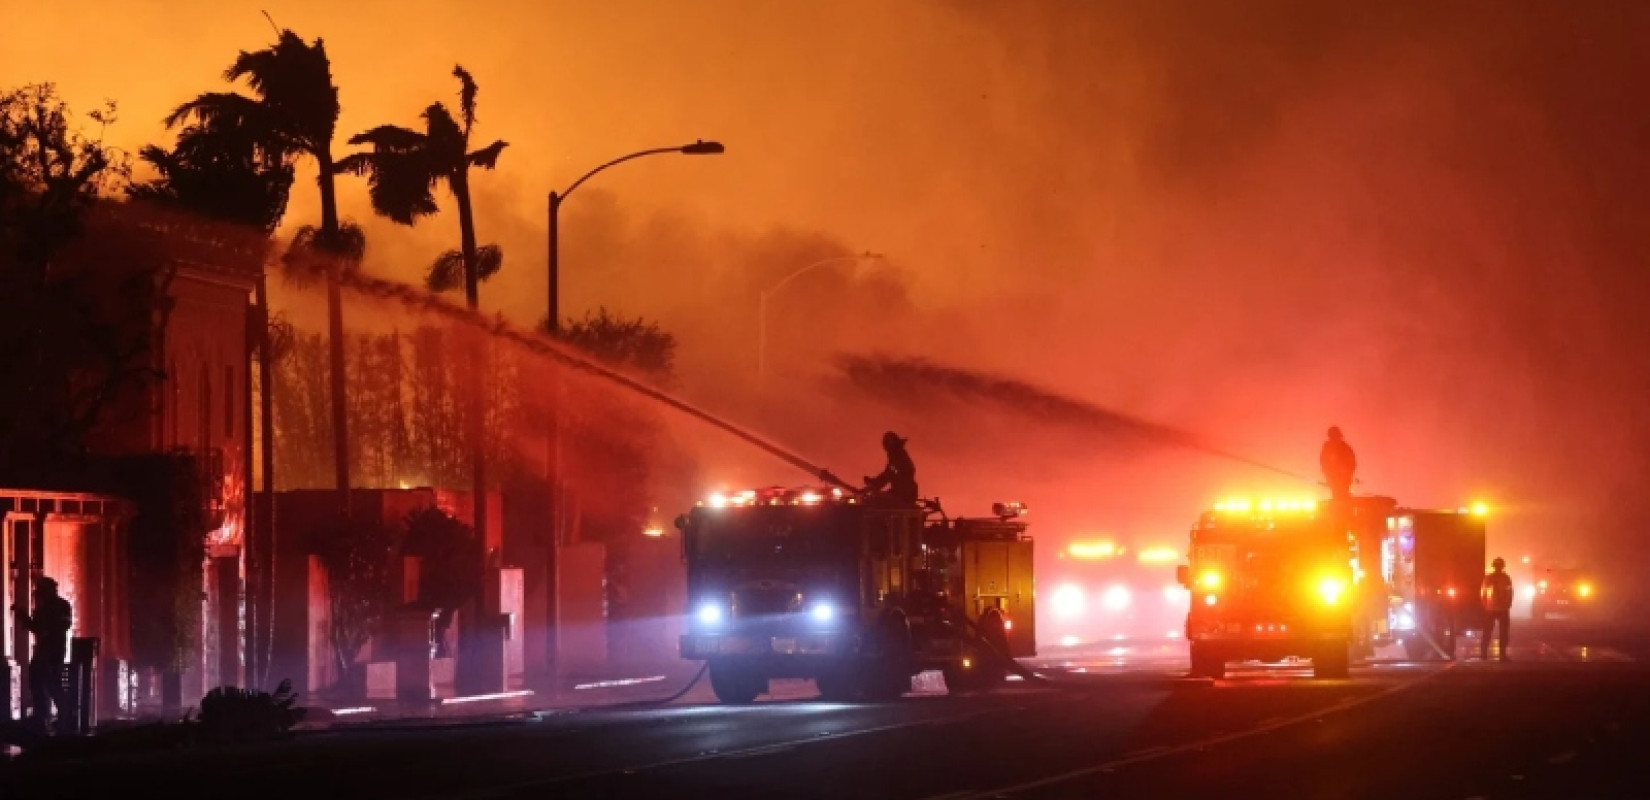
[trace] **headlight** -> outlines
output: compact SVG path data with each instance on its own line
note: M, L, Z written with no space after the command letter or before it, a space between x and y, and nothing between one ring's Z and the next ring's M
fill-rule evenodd
M1127 608L1131 601L1131 595L1129 589L1122 585L1115 585L1106 590L1102 597L1103 604L1110 611L1119 612Z
M720 624L724 617L724 611L720 604L706 602L698 608L696 616L699 623L709 626Z
M1078 586L1067 584L1061 586L1056 589L1051 599L1053 610L1058 617L1073 617L1081 615L1084 610L1085 603L1082 591Z
M1326 604L1336 605L1346 586L1342 580L1332 577L1326 577L1320 581L1317 588L1320 596Z
M1219 588L1221 582L1221 575L1217 572L1213 570L1205 570L1200 575L1198 579L1198 585L1206 589L1212 590Z
M1593 588L1590 584L1580 584L1577 588L1577 594L1583 598L1588 597L1592 594Z
M829 622L834 619L836 613L834 607L828 603L818 603L813 606L811 610L811 617L817 622Z

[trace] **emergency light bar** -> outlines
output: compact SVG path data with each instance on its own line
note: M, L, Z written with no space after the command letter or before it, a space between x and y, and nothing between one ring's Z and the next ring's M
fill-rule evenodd
M1214 512L1226 514L1238 514L1311 513L1317 511L1317 500L1277 499L1262 499L1258 501L1244 498L1217 501L1213 506Z
M769 487L762 489L750 489L731 493L717 492L712 494L705 500L697 504L702 507L718 508L756 506L814 505L843 502L851 504L858 502L855 497L846 495L841 488L804 487L799 488Z

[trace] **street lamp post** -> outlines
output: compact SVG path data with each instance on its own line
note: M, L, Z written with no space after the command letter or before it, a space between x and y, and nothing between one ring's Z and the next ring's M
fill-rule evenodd
M568 195L593 176L608 168L627 161L650 155L673 153L688 155L713 155L725 153L725 147L720 142L699 140L693 143L680 146L648 149L629 154L604 163L589 171L560 193L553 191L548 194L548 292L547 303L549 332L553 334L559 331L559 208Z
M834 264L867 260L879 260L883 258L882 254L867 251L858 255L837 257L820 260L797 269L768 289L762 291L759 296L758 367L758 383L765 386L766 380L767 345L767 308L770 297L776 293L791 281L816 268Z
M559 577L564 516L559 477L561 473L561 429L560 420L562 388L558 373L551 386L551 407L547 448L547 483L549 491L551 526L548 586L551 608L549 653L553 674L559 678L562 668L560 641L562 608ZM553 336L560 332L559 286L559 209L567 197L582 184L601 171L624 162L650 155L673 153L688 155L713 155L725 153L724 146L720 142L698 140L686 145L641 150L606 162L587 172L561 192L551 191L548 196L548 279L546 332ZM559 679L554 688L559 689Z

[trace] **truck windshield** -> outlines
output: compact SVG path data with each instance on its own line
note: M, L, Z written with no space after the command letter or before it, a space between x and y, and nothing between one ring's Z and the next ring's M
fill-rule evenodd
M1345 565L1345 555L1328 543L1322 537L1305 532L1281 535L1277 532L1252 536L1238 534L1194 547L1194 559L1200 570L1211 569L1230 575L1234 588L1253 590L1293 583L1293 579L1314 575L1338 564Z
M800 566L813 564L843 552L852 537L852 532L841 530L833 515L818 513L821 509L809 509L801 513L795 508L764 508L759 507L705 516L699 525L695 545L695 553L701 563L732 565L773 564Z

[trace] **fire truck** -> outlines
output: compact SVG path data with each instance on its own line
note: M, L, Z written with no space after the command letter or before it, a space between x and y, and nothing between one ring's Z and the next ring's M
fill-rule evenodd
M1370 657L1378 646L1401 642L1413 658L1438 651L1451 658L1457 633L1481 625L1475 598L1483 575L1484 543L1483 505L1450 511L1402 509L1392 498L1373 496L1338 501L1233 499L1216 503L1192 528L1188 563L1177 568L1177 578L1192 594L1186 625L1193 675L1221 678L1228 662L1310 658L1316 678L1345 678L1353 656Z
M1035 655L1032 543L1020 503L995 503L992 517L949 518L934 500L906 506L831 488L776 488L714 495L677 519L687 569L689 616L679 645L682 658L707 662L711 687L724 703L747 703L767 692L771 678L814 679L824 699L887 701L907 693L917 672L940 670L951 693L988 692L1006 677L1012 659Z
M1582 569L1569 566L1547 566L1535 571L1536 578L1531 595L1531 619L1541 621L1553 616L1563 616L1572 619L1584 619L1595 613L1598 601L1593 582Z
M1387 531L1381 543L1381 576L1388 592L1387 621L1391 639L1401 644L1409 658L1420 660L1433 655L1452 660L1458 638L1467 630L1483 630L1484 616L1478 592L1483 581L1486 552L1485 506L1476 504L1468 508L1432 510L1394 509L1387 518Z

